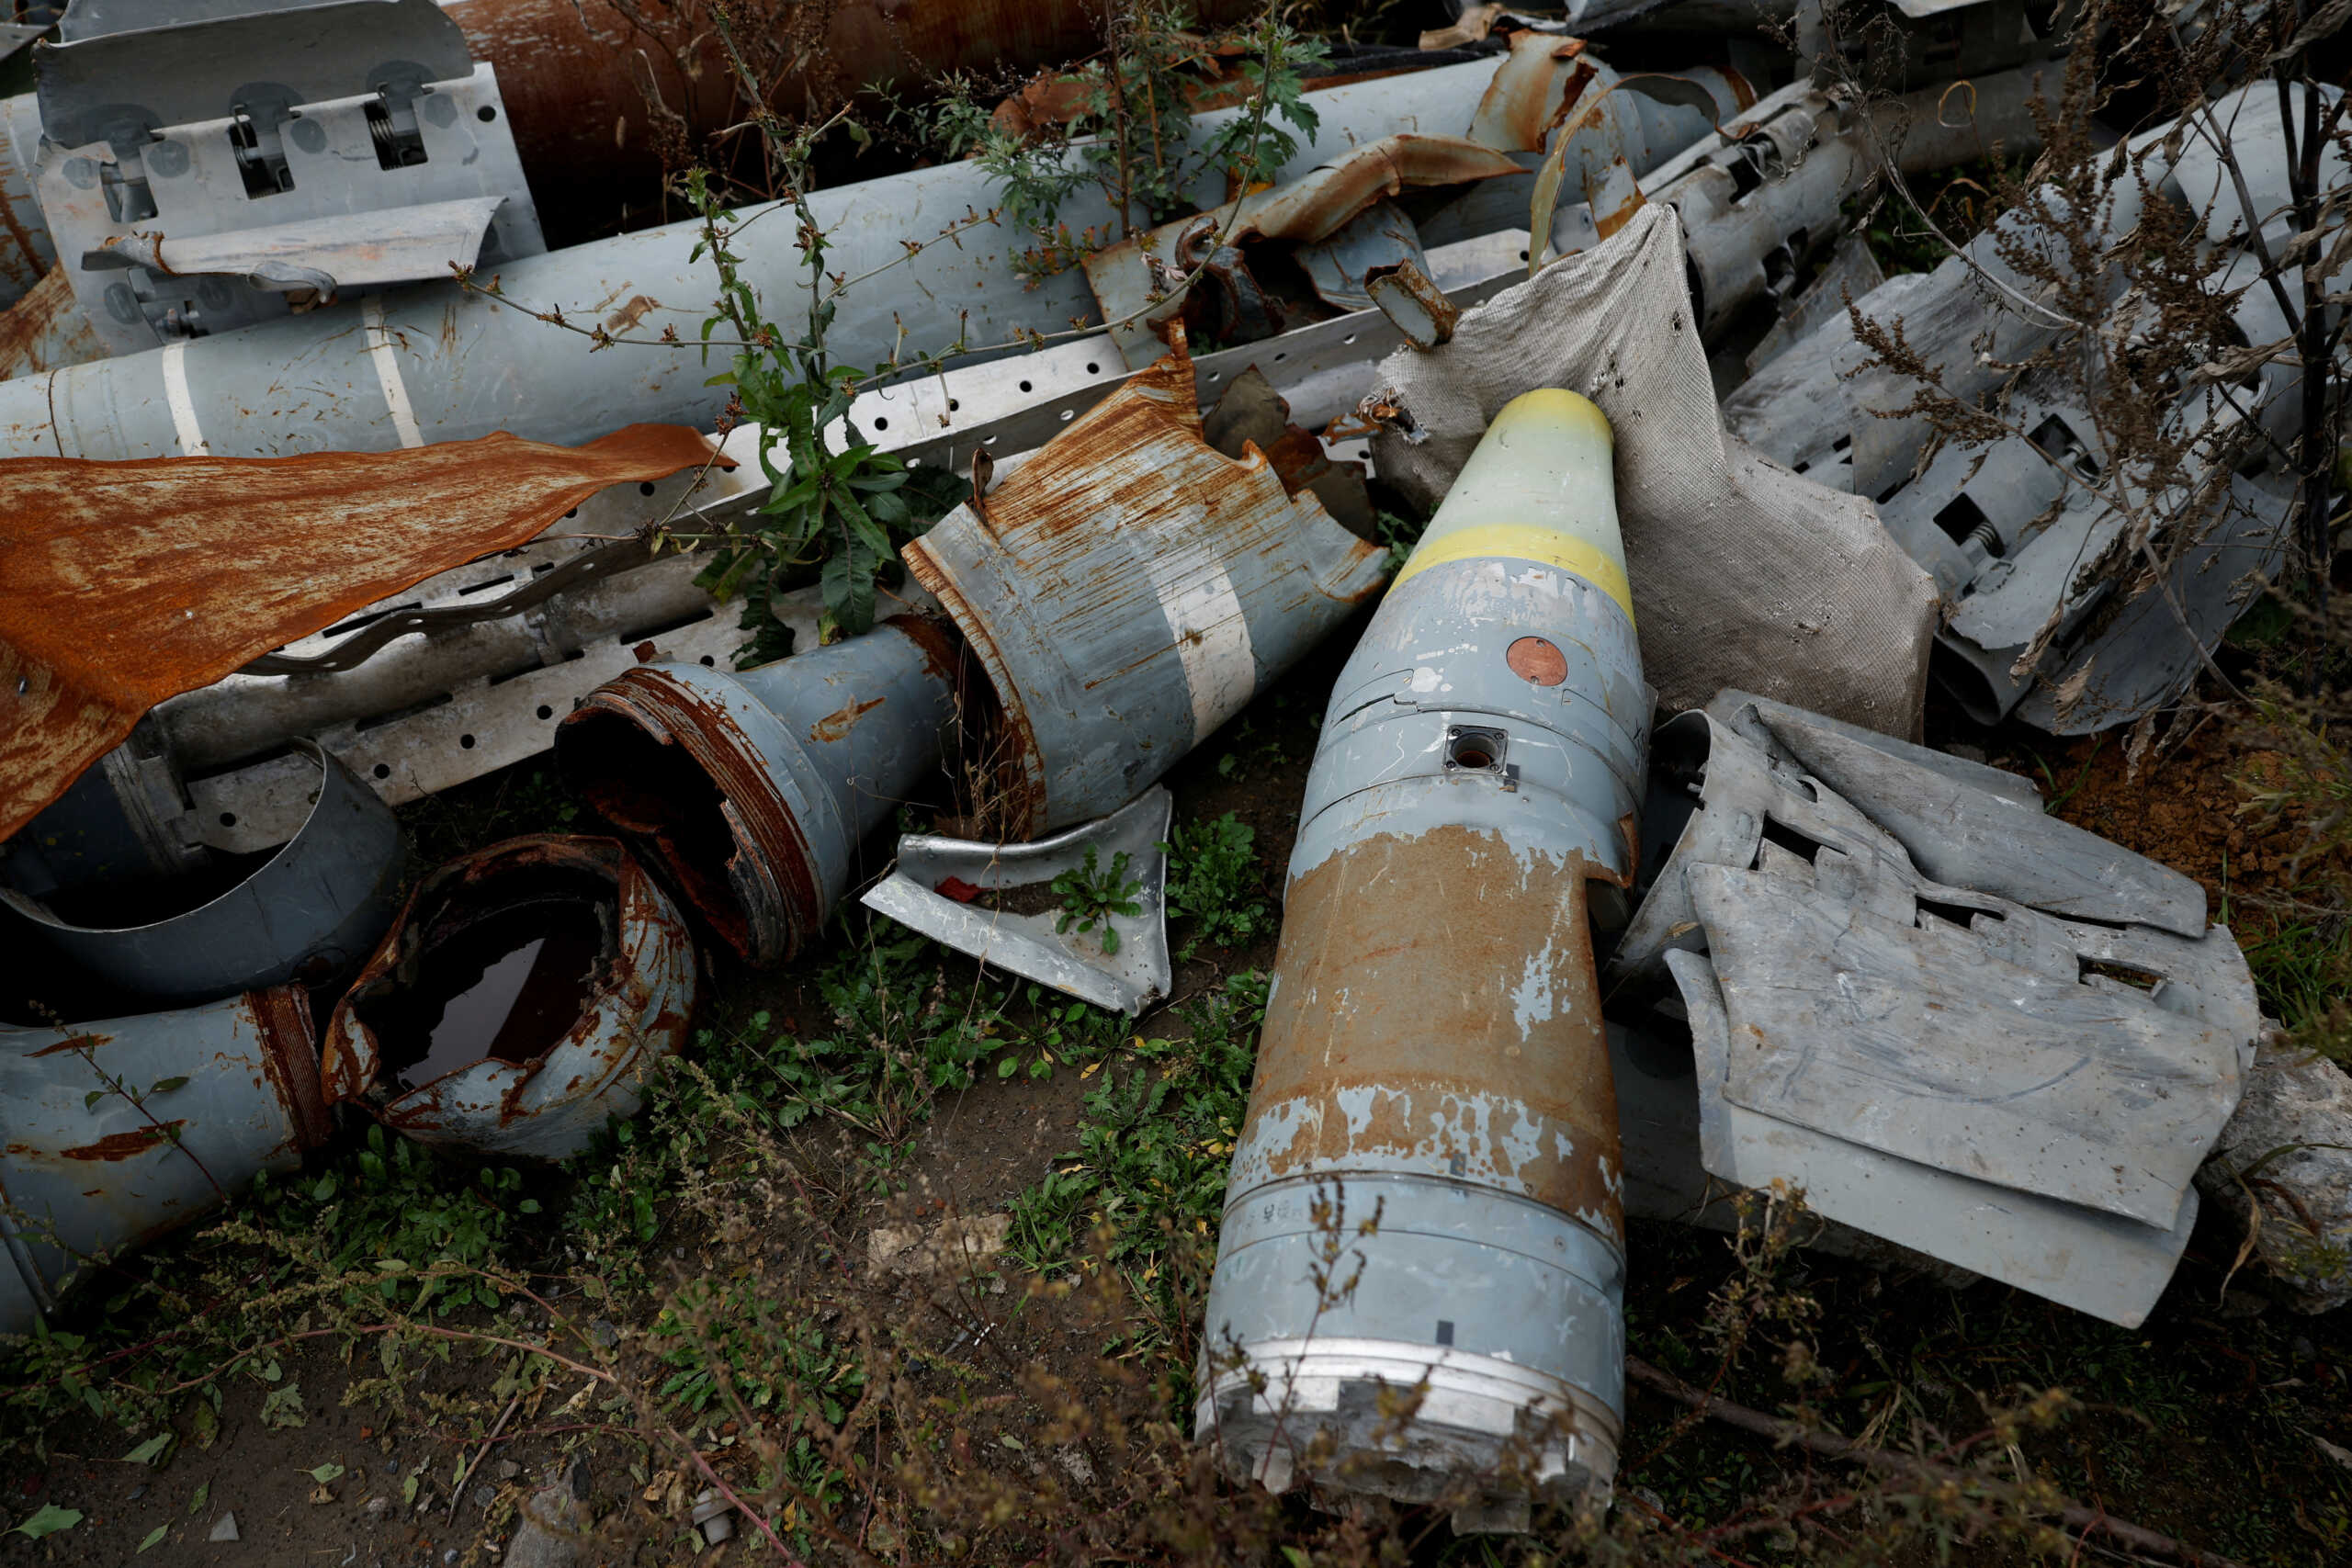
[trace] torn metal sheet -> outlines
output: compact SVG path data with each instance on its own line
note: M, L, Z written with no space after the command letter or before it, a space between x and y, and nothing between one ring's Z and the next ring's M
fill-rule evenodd
M1707 713L1679 717L1657 735L1645 848L1660 864L1610 964L1615 997L1635 998L1670 968L1697 1041L1709 1171L1747 1186L1799 1180L1820 1213L1897 1243L2111 1317L2137 1321L2161 1288L2193 1213L2188 1179L2234 1105L2258 1012L2246 964L2225 929L2204 927L2202 892L2174 874L2039 814L2012 785L1984 789L1962 763L1917 761L1906 748L1734 693ZM1937 1180L2008 1196L1952 1201L1975 1218L1947 1232L1928 1200ZM2092 1242L2129 1261L2112 1278L2074 1265L2064 1247ZM1710 1057L1708 1031L1716 1013L1741 1045L1726 1061ZM1955 881L1937 881L1913 863L1909 843ZM1848 800L1830 778L1853 782L1859 799ZM2116 1232L2089 1214L2139 1227Z
M1419 237L1404 215L1360 226L1359 217L1404 189L1517 176L1525 171L1510 155L1464 138L1399 133L1363 144L1291 184L1258 191L1219 208L1155 228L1086 256L1083 269L1108 329L1129 366L1139 368L1157 355L1160 346L1155 327L1186 314L1193 292L1182 280L1198 269L1214 294L1210 315L1200 323L1204 335L1257 340L1283 331L1287 317L1263 293L1240 247L1260 241L1316 248L1303 262L1319 291L1334 304L1354 303L1350 262L1360 267L1389 263L1420 250Z
M125 996L168 1003L202 1000L291 981L319 986L346 974L374 944L391 919L406 862L403 835L390 808L343 764L309 743L297 743L311 773L311 811L293 838L262 864L221 890L218 868L198 868L168 880L138 877L136 868L36 898L13 886L0 889L0 903L14 911L29 935Z
M353 1103L402 1135L493 1156L560 1160L584 1151L612 1119L634 1115L648 1075L685 1043L698 987L698 963L684 916L620 844L609 839L534 836L497 843L439 867L420 884L390 932L337 1006L327 1029L322 1071L328 1103Z
M899 839L896 869L862 898L867 907L1001 971L1037 981L1101 1007L1136 1017L1168 995L1173 976L1165 932L1166 851L1173 804L1165 787L1155 785L1128 806L1098 820L1025 844L982 842L930 835L908 835ZM1025 914L979 902L985 897L1044 889L1060 874L1085 870L1091 851L1096 874L1107 877L1124 858L1137 914L1104 914L1102 928L1118 933L1117 952L1106 952L1102 931L1083 932L1054 911Z
M1555 389L1529 394L1503 409L1377 611L1334 689L1307 786L1249 1111L1237 1144L1208 1305L1195 1430L1229 1474L1428 1502L1468 1478L1486 1478L1455 1529L1522 1529L1532 1495L1557 1502L1609 1489L1623 1418L1623 1175L1588 918L1616 919L1634 870L1634 820L1648 718L1611 494L1610 427L1584 397ZM1372 1217L1360 1289L1334 1305L1311 1282L1318 1237ZM1426 1379L1430 1400L1402 1418L1387 1402Z
M1294 254L1322 300L1343 310L1373 308L1374 301L1366 286L1372 273L1406 265L1422 272L1428 260L1412 220L1389 201L1378 199L1323 240L1297 247Z
M1231 461L1204 441L1193 366L1181 353L1164 357L1046 444L986 497L959 508L901 551L915 579L944 606L987 672L999 705L987 767L995 785L982 818L1008 840L1025 840L1116 810L1216 729L1376 591L1385 575L1385 550L1339 527L1311 493L1291 496L1262 453Z
M525 543L594 492L618 481L651 479L715 461L711 447L691 429L639 424L574 450L498 436L387 455L340 453L263 461L199 457L115 464L34 457L4 465L11 502L0 534L0 702L10 720L0 744L0 838L15 832L160 700L217 681L252 659L472 556Z
M1669 707L1697 706L1726 685L1751 686L1879 729L1912 734L1921 714L1935 605L1931 582L1885 534L1865 502L1838 495L1766 462L1724 433L1689 291L1682 225L1671 205L1651 203L1601 247L1558 262L1463 316L1450 344L1388 356L1374 385L1412 420L1411 434L1385 428L1373 439L1378 473L1413 502L1429 506L1450 486L1493 412L1532 387L1581 389L1611 415L1618 433L1616 482L1647 674Z
M1290 406L1254 364L1226 385L1223 393L1203 414L1203 436L1213 448L1229 458L1242 460L1252 445L1271 461L1287 493L1311 492L1337 522L1359 537L1374 537L1377 520L1366 486L1364 466L1359 462L1332 460L1322 439L1290 420Z
M85 273L141 268L165 279L209 274L243 277L256 288L283 293L305 288L324 297L345 289L446 276L452 268L472 269L491 231L491 220L507 198L491 196L423 204L390 213L337 214L261 229L187 237L157 231L133 231L82 254L78 268Z
M957 710L960 651L949 628L924 613L894 615L868 634L732 674L695 665L642 665L592 693L557 730L557 757L567 781L679 888L693 910L739 955L759 964L790 958L805 946L857 879L860 845L936 766Z
M260 1173L291 1171L330 1135L308 1000L300 987L285 987L174 1011L50 1028L0 1028L0 1233L9 1261L0 1265L0 1335L30 1334L68 1288L106 1264L224 1204ZM109 1081L139 1088L141 1101L109 1089Z

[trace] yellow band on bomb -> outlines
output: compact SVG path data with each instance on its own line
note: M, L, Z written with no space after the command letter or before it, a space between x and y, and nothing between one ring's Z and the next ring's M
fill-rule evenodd
M1504 558L1532 561L1572 573L1611 597L1634 620L1629 581L1622 566L1610 555L1583 537L1561 530L1525 524L1488 524L1462 527L1422 542L1389 584L1392 592L1425 569L1459 560L1486 558Z

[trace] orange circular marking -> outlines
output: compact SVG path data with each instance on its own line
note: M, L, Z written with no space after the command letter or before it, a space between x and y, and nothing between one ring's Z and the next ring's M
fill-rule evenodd
M1565 655L1554 643L1543 637L1530 636L1515 639L1507 649L1506 661L1510 671L1536 685L1549 687L1563 683L1568 670Z

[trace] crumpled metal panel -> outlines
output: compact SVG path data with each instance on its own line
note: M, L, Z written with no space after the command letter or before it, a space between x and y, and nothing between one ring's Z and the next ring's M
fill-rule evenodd
M174 1011L44 1029L0 1028L0 1233L10 1261L0 1265L0 1334L28 1334L85 1266L142 1247L228 1201L259 1173L290 1171L330 1134L307 997L289 986ZM107 1077L138 1089L144 1106L107 1089Z
M1728 693L1712 712L1679 717L1657 737L1645 843L1673 842L1610 964L1615 992L1634 998L1670 968L1701 1046L1700 1089L1709 1170L1747 1186L1801 1180L1822 1213L1894 1241L2123 1322L2152 1305L2194 1214L2188 1179L2233 1109L2259 1013L2245 960L2226 930L2202 926L2203 897L2163 870L2033 812L2011 787L1980 790L1963 763L1920 763L1904 747ZM1905 840L1947 870L2090 916L2068 919L1964 881L1936 882L1915 866ZM1930 1199L1936 1181L1953 1181L1952 1204L1978 1218L1940 1227ZM1717 1015L1738 1048L1711 1066L1706 1033ZM1854 780L1861 801L1849 801L1824 774ZM1902 837L1872 819L1884 809Z
M685 1043L698 987L697 956L683 913L616 840L535 835L498 843L437 868L416 888L400 919L336 1008L328 1027L321 1072L329 1103L356 1102L385 1125L409 1137L496 1156L559 1160L583 1152L611 1119L633 1116L641 1102L641 1086L656 1063ZM387 1078L387 1062L421 1051L423 1043L393 1034L381 1021L383 1005L417 984L437 953L464 951L483 923L526 903L561 899L590 908L606 944L577 1021L544 1052L523 1062L486 1056L407 1091Z
M290 841L232 888L162 919L127 925L102 917L110 902L140 897L145 882L132 874L81 892L75 907L91 913L81 920L63 919L48 905L13 888L0 888L0 900L30 925L34 937L127 996L170 1003L200 1000L291 981L320 985L346 974L375 943L390 920L406 863L404 839L391 810L342 763L307 741L297 748L319 771L311 794L312 811Z
M808 942L858 876L858 848L935 767L956 711L959 652L948 629L925 614L894 615L867 634L733 674L695 665L641 665L589 694L557 730L557 759L570 784L662 869L696 913L739 955L760 964L791 957Z
M1191 361L1180 353L1162 358L1049 441L985 498L959 508L901 552L915 578L941 602L988 672L1001 709L992 757L998 796L987 808L1006 839L1026 839L1109 813L1156 780L1374 592L1385 576L1385 550L1335 525L1310 491L1292 497L1262 453L1234 462L1204 442Z
M618 481L651 479L712 460L712 448L694 430L639 424L572 450L497 435L392 454L338 453L260 461L198 457L119 464L29 457L0 465L10 499L0 538L0 704L8 705L8 726L0 739L0 838L15 832L161 699L208 684L259 655L471 556L524 543L595 491Z

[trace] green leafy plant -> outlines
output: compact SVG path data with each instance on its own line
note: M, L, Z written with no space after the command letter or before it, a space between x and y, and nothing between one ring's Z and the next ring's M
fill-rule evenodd
M1127 876L1131 857L1125 851L1118 852L1106 871L1098 867L1097 850L1089 846L1082 866L1058 874L1049 886L1063 906L1056 923L1056 932L1067 932L1074 927L1081 933L1092 933L1098 925L1102 928L1101 943L1105 955L1117 953L1121 938L1109 918L1114 914L1132 918L1141 915L1141 904L1132 896L1142 887L1142 880Z
M1219 173L1243 191L1269 180L1298 152L1294 130L1311 138L1320 122L1305 97L1303 73L1329 57L1321 41L1297 34L1272 6L1247 31L1210 39L1197 34L1189 9L1159 0L1136 0L1107 10L1108 50L1053 81L1070 108L1060 125L1045 131L1024 131L1005 123L968 94L952 96L935 113L932 140L949 156L972 158L1000 183L1005 217L1030 228L1045 241L1027 259L1032 271L1057 271L1111 235L1073 235L1059 218L1064 206L1080 189L1098 188L1118 218L1121 235L1197 209L1199 189ZM1246 51L1238 65L1240 99L1250 107L1193 145L1194 102L1209 85L1204 73L1232 45Z
M1189 960L1204 943L1238 948L1258 935L1270 923L1265 903L1251 897L1260 884L1254 829L1228 812L1215 819L1179 825L1171 840L1159 846L1170 857L1166 903L1170 915L1191 922L1191 934L1176 956Z

